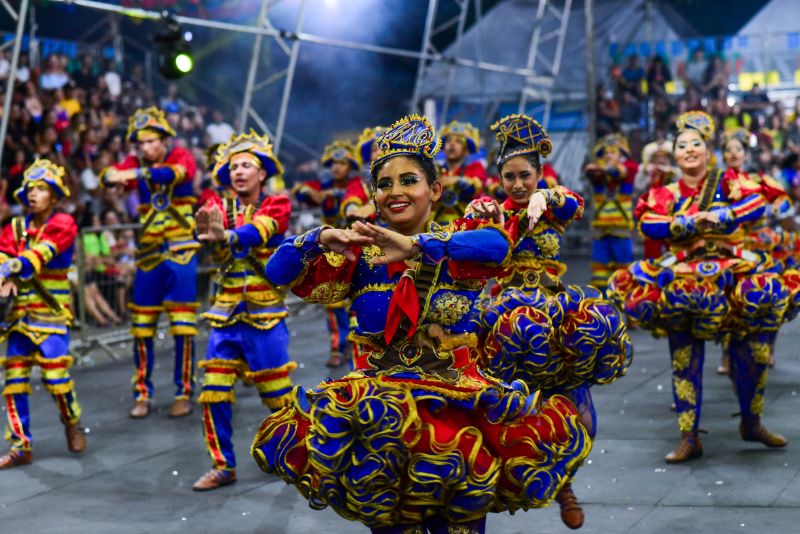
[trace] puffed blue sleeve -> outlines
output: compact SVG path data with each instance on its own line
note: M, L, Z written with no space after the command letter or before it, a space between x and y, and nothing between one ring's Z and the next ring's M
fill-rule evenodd
M319 243L319 236L322 230L327 228L323 226L311 230L299 236L292 236L285 239L268 260L265 269L266 277L273 285L280 286L289 285L302 275L306 266L307 262L322 254L323 250Z
M482 263L501 264L509 253L509 242L500 230L488 227L479 229L453 232L438 232L419 234L416 239L421 249L422 261L429 264L437 264L446 259Z

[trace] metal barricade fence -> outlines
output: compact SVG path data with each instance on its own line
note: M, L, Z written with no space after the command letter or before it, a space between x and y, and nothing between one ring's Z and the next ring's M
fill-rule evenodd
M98 348L115 361L119 355L112 349L112 345L131 341L127 304L131 300L135 270L135 251L141 224L135 223L81 228L75 246L75 277L73 287L73 296L75 315L71 347L71 352L81 360ZM208 302L207 295L214 266L210 264L209 255L203 246L198 252L198 298L202 305ZM158 325L159 331L167 327L166 318L162 317Z
M92 351L100 350L114 360L119 360L119 354L111 346L132 342L127 306L131 299L135 272L135 249L141 225L136 223L81 228L75 246L75 276L72 280L75 321L72 331L70 352L82 362ZM212 261L210 247L202 246L198 251L198 300L200 304L199 315L209 308L217 266ZM288 234L300 233L310 226L319 225L319 220L311 215L311 211L301 210L292 213ZM97 312L96 305L106 306L122 320L102 326L92 312ZM158 338L162 340L169 325L165 314L161 316L158 326ZM303 303L299 298L290 293L286 297L286 304L293 308ZM99 244L100 257L87 253L86 244L93 241L91 251L96 251ZM128 243L127 250L117 245L120 240ZM200 327L200 336L207 335L207 329ZM101 314L109 315L106 309L100 309Z

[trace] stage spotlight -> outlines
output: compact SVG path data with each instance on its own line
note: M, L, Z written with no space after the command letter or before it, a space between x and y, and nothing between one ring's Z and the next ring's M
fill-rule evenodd
M162 32L154 36L154 41L159 44L157 59L159 70L166 79L177 79L192 71L194 64L191 54L191 46L188 42L193 38L190 31L183 32L178 22L170 13L165 11L162 15L162 21L166 27Z

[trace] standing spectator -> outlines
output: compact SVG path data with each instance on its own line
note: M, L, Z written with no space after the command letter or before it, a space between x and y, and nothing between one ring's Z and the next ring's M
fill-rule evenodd
M719 56L713 56L704 74L704 82L701 94L712 100L718 99L721 95L725 93L727 88L727 76L725 64Z
M28 54L24 53L21 53L18 60L16 76L16 81L20 83L27 83L30 79L30 70L28 62Z
M597 136L603 136L615 132L619 130L620 114L619 104L614 100L612 92L604 89L601 83L598 88L597 121Z
M120 75L116 72L116 62L113 60L109 60L106 65L106 70L103 76L107 88L112 100L116 101L120 96L122 87Z
M742 109L750 114L750 116L754 119L752 123L755 126L759 124L758 119L766 116L767 109L770 104L769 96L761 89L760 85L756 83L753 86L750 91L744 94L742 100Z
M82 56L79 69L74 72L72 76L76 86L88 92L95 84L96 77L92 71L93 64L91 55L86 54Z
M699 90L701 90L703 86L705 73L708 67L708 62L705 56L704 50L700 47L698 47L693 52L691 61L686 65L684 75L684 82L687 88L693 87Z
M208 146L225 143L227 143L235 133L234 128L224 120L224 117L221 111L215 109L212 113L212 119L206 128L206 142Z
M669 69L664 60L660 55L655 55L652 60L647 73L648 90L649 94L662 97L666 97L667 93L666 84L672 81L672 76Z
M60 58L56 55L51 55L47 58L45 68L39 79L40 87L45 90L50 90L59 89L65 85L69 80L69 77L61 64Z
M6 51L0 51L0 80L6 80L10 72L10 68L9 53Z

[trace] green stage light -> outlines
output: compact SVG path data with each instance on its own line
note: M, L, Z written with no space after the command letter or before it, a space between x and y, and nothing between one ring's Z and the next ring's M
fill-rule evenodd
M183 52L176 55L174 62L176 69L181 72L185 74L190 72L193 68L193 61L192 57L188 54Z

